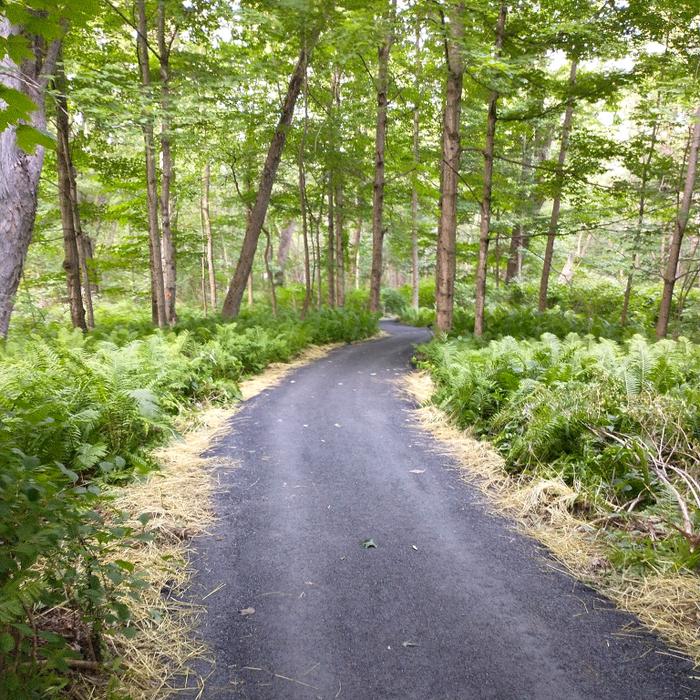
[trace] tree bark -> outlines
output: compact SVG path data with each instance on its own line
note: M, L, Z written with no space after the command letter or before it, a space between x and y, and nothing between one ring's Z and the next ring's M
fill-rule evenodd
M375 166L373 190L372 241L372 264L371 268L369 308L371 312L379 312L381 300L381 282L383 262L383 242L385 231L383 227L383 218L385 175L385 151L387 127L389 64L390 51L394 38L394 29L393 25L396 11L396 0L393 0L390 13L387 19L389 26L383 42L378 50L378 74L376 83L377 107L375 146Z
M563 185L563 170L566 158L573 117L575 102L573 92L576 82L576 76L578 63L578 59L572 59L568 84L568 95L562 130L558 161L555 177L555 190L543 262L540 284L538 303L538 311L543 312L547 309L548 301L548 287L552 264L554 245L558 229Z
M355 289L360 289L360 253L361 247L362 225L362 219L359 218L354 232L353 245L353 274L355 286Z
M288 130L293 118L295 104L300 91L305 74L310 52L319 32L315 32L303 45L289 84L281 115L268 151L255 201L245 235L237 267L229 286L221 314L226 318L233 318L238 314L247 279L252 269L255 253L269 203L272 189L284 147Z
M70 131L66 93L66 80L60 63L56 71L55 87L57 92L56 103L57 142L56 147L59 201L63 233L64 251L63 268L66 274L66 279L72 327L87 331L86 316L82 296L80 264L80 258L75 228L75 216L71 182Z
M492 188L494 149L497 118L497 103L499 94L496 90L492 90L489 98L487 119L486 142L484 150L484 164L483 187L481 206L480 235L479 251L476 274L475 315L474 336L479 337L483 336L484 324L484 315L486 296L486 284L490 230ZM504 36L507 13L507 4L502 3L500 9L496 30L495 47L495 55L500 56Z
M419 205L417 183L417 172L420 162L420 113L419 104L421 67L420 52L421 48L420 39L420 25L417 20L415 28L415 38L414 45L416 54L414 87L416 91L416 99L413 111L413 159L414 171L412 181L411 204L411 251L412 273L412 307L417 310L419 306L419 267L418 244L418 215Z
M24 152L17 143L17 126L11 124L0 135L0 338L7 336L16 293L21 277L27 252L31 239L36 214L38 185L44 157L44 146L38 145L32 154ZM0 84L23 93L33 101L37 108L31 115L30 126L41 130L46 128L45 101L46 87L55 68L62 40L57 39L47 46L40 38L30 37L35 56L17 65L6 55L0 59ZM13 25L4 17L0 17L0 40L21 34L21 29Z
M161 86L161 151L162 167L161 190L161 215L162 237L163 272L166 320L171 326L177 321L176 306L176 250L171 221L171 188L174 177L174 166L171 148L169 111L171 106L170 85L170 45L165 38L165 0L159 0L157 27ZM215 302L213 296L210 303L215 307Z
M271 262L273 255L273 251L271 234L267 228L263 227L266 238L266 245L264 253L264 262L270 289L270 297L272 313L275 318L277 315L277 305L275 283Z
M656 338L664 338L667 334L675 284L678 278L678 265L683 238L689 217L696 177L698 156L700 145L700 106L699 104L693 118L695 122L693 128L683 193L672 235L666 267L663 278L663 290L656 328Z
M335 232L334 228L335 224L334 209L334 196L332 180L332 174L329 172L327 198L328 202L327 225L327 242L326 257L327 279L327 297L329 306L335 307L336 303L335 264Z
M285 270L292 245L293 238L296 228L296 221L290 221L287 225L282 228L279 235L280 239L277 254L277 264L278 270L276 274L278 278L278 284L285 285Z
M457 194L461 152L460 135L460 119L464 69L460 45L464 32L462 18L465 4L458 2L453 5L449 25L449 35L445 36L445 47L447 70L446 92L443 116L440 201L436 265L436 327L439 332L448 332L452 326L456 264L455 251L456 247L457 209Z
M162 250L159 226L158 205L159 201L158 194L157 169L153 121L149 104L142 115L142 130L144 138L147 190L150 264L152 303L152 316L154 324L163 327L167 324L167 318L162 257ZM147 103L151 103L152 97L147 34L148 30L146 15L145 0L136 0L137 18L137 52L144 98Z
M343 194L342 183L337 182L335 188L335 242L336 246L335 255L335 273L336 291L335 296L337 306L343 307L345 303L345 282L344 278L345 270L345 252L343 206Z
M206 243L206 258L208 275L209 291L209 296L213 310L217 308L217 293L214 258L214 248L210 214L210 191L211 173L210 164L208 161L204 166L202 178L201 215L202 227Z
M90 239L83 234L82 225L79 208L78 191L70 144L70 115L68 110L67 93L67 84L62 64L58 61L55 84L58 93L56 97L57 119L57 167L59 171L59 197L63 198L63 176L67 177L66 185L73 223L73 232L76 245L79 271L77 281L82 282L81 299L84 310L83 316L87 329L95 329L91 278L87 260L93 258L92 245ZM82 328L82 324L75 325L75 319L72 312L74 326ZM63 166L67 169L64 175L60 170ZM64 226L64 244L66 231ZM61 199L61 210L64 203ZM70 258L67 253L66 260ZM62 210L62 219L64 214Z

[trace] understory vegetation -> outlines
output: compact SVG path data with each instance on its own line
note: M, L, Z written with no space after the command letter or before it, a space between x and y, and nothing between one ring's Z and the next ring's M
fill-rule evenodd
M624 342L569 333L561 339L548 332L540 337L520 340L507 336L479 347L467 338L433 342L420 348L421 365L430 372L437 386L433 401L448 413L459 426L490 440L503 455L508 472L544 479L560 477L579 494L570 508L597 520L609 545L609 559L621 568L697 571L700 560L700 348L686 339L650 342L638 334Z
M624 287L615 281L580 272L573 284L551 284L548 309L541 311L537 309L537 285L529 281L515 281L492 290L485 308L485 329L481 338L474 341L487 341L505 336L521 339L536 337L545 332L563 338L571 332L616 340L628 339L635 335L642 335L653 340L661 289L659 284L640 285L632 292L625 324L621 323L621 308L623 304ZM385 305L386 311L399 317L403 323L420 326L433 326L435 322L435 286L433 280L425 280L420 287L419 308L410 306L411 291L409 287L393 290L390 306ZM682 336L697 342L700 338L700 289L691 289L684 308L673 307L671 326L674 338ZM472 336L474 321L474 302L471 296L471 285L468 278L456 284L453 324L448 336Z
M273 318L267 309L241 314L236 323L223 323L218 318L188 315L170 331L154 331L147 318L141 323L138 310L124 305L98 313L100 331L87 335L51 324L35 334L12 336L0 353L0 542L0 697L39 697L62 693L69 682L68 670L90 668L91 664L116 662L105 657L104 637L117 632L132 636L140 631L130 623L130 602L145 584L140 570L122 554L145 545L150 535L147 531L148 511L141 516L141 528L112 505L115 488L159 469L150 451L176 434L176 427L194 411L210 404L228 405L239 397L239 382L274 362L287 362L310 344L356 341L376 333L377 316L366 311L327 309L309 314L303 321L289 310Z

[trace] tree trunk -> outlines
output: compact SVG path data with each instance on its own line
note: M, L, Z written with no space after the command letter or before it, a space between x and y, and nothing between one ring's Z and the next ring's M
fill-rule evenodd
M372 241L372 263L370 281L370 291L369 308L371 312L379 312L381 300L381 283L383 260L383 240L385 232L383 226L384 189L385 181L385 152L387 125L389 62L390 51L394 38L394 29L393 25L396 11L396 0L393 0L391 10L387 19L389 24L385 38L378 51L378 74L376 83L377 105L376 133L375 142L375 166L373 190Z
M266 247L264 253L264 262L267 276L270 288L270 297L272 313L275 318L277 315L277 303L274 277L271 265L273 254L271 234L267 228L263 227L266 238Z
M419 267L418 244L418 212L419 206L417 184L417 172L420 162L420 137L419 104L421 67L420 52L420 23L416 22L414 43L416 55L415 70L415 80L414 87L416 91L416 99L413 111L413 159L414 171L412 181L411 204L411 243L412 265L412 308L419 309Z
M206 258L208 275L209 291L209 297L211 301L211 305L213 309L217 309L217 294L214 259L214 249L210 213L210 191L211 171L209 161L204 166L202 178L201 217L202 227L206 242Z
M475 315L474 336L479 337L483 336L484 324L484 315L486 296L486 284L490 230L492 186L494 150L497 116L497 103L499 95L496 90L492 90L489 98L487 119L486 142L484 150L484 164L483 189L481 205L480 238L479 253L476 274L475 307ZM496 58L500 56L504 33L507 14L507 7L504 2L500 8L496 31L495 46L495 52Z
M201 257L200 272L200 287L202 299L202 303L203 309L205 316L208 315L207 290L206 280L206 276L205 255L203 250Z
M443 115L441 172L440 204L436 264L436 327L439 332L448 332L452 326L456 264L455 252L456 246L457 210L457 196L461 149L460 140L460 119L464 69L460 45L464 31L462 19L464 4L460 2L453 6L448 29L449 35L445 37L445 45L447 72L445 103Z
M700 147L700 105L698 105L695 115L684 186L683 193L672 236L667 263L663 279L663 290L656 328L656 338L666 338L673 297L674 288L678 275L678 265L683 238L689 217L695 183L698 157L698 151Z
M17 143L17 128L13 124L0 133L0 337L6 337L17 291L31 238L36 214L38 185L44 157L44 146L38 145L32 154L24 152ZM33 101L37 108L31 115L30 126L42 130L47 126L44 105L46 87L55 68L61 42L58 38L47 47L39 37L31 37L36 55L17 66L7 54L0 59L0 85L22 92ZM4 17L0 17L0 40L20 34L20 28L13 25Z
M61 190L62 174L60 170L64 164L67 169L67 183L73 222L73 230L77 251L79 270L78 277L82 284L81 294L84 311L84 318L87 329L94 329L95 325L94 318L91 277L87 261L93 257L91 240L83 234L79 205L76 177L70 145L70 136L69 117L67 97L67 84L61 63L57 67L55 84L58 92L56 99L57 115L57 167L59 171L59 196L63 197ZM64 227L64 243L66 233Z
M361 247L362 225L362 219L359 218L354 232L353 247L353 274L355 285L355 289L360 289L360 253Z
M307 197L306 186L306 177L304 161L306 142L308 131L308 78L307 73L305 69L303 79L303 94L304 116L302 133L299 146L298 164L300 208L302 223L302 230L304 254L304 272L305 294L302 309L302 318L306 317L312 301L313 287L313 280L311 267Z
M300 205L302 224L302 230L304 253L304 271L305 293L302 311L302 317L306 316L310 307L312 299L312 282L309 243L308 221L306 199L306 184L302 153L300 151L300 156L298 164L299 172L299 183Z
M570 133L572 124L575 100L573 94L573 90L575 86L578 60L573 58L571 65L568 86L569 91L562 129L558 161L555 177L555 190L549 226L548 230L539 290L538 309L541 313L547 309L548 301L548 287L552 264L554 245L558 229L563 185L563 170L566 158Z
M159 0L157 25L161 86L161 155L162 161L161 208L163 271L166 319L171 326L177 321L176 306L176 252L171 221L171 188L174 177L174 168L171 148L169 114L170 108L170 67L169 62L170 46L165 37L165 0ZM215 307L214 296L210 303Z
M341 182L337 182L335 188L335 243L336 247L335 254L335 273L336 291L335 295L337 306L343 307L345 303L345 282L344 278L345 270L345 247L343 228L344 228L343 211L343 191Z
M334 227L335 223L334 214L334 203L332 178L332 174L329 173L327 199L328 197L327 232L327 250L326 255L327 277L327 296L329 306L335 307L336 303L335 266L335 234Z
M67 86L62 66L58 65L54 84L57 92L56 103L57 142L56 147L59 198L64 244L64 257L63 266L66 276L70 313L73 327L87 331L85 310L82 297L79 251L75 228L75 216L71 182L70 131L66 93Z
M292 245L293 238L296 228L296 221L290 221L280 232L280 240L277 252L277 261L278 273L275 274L279 277L278 284L285 285L285 270L287 262Z
M269 203L271 193L285 143L287 134L293 118L295 104L305 75L311 49L319 33L315 32L303 46L289 84L282 112L268 151L255 201L245 234L242 248L236 270L230 284L222 311L224 318L233 318L238 314L247 279L252 269L255 253Z
M142 117L142 129L144 138L148 208L149 244L153 322L160 327L167 325L167 318L161 244L158 216L158 185L153 120L148 105ZM147 102L151 102L152 97L147 36L147 26L145 0L136 0L137 16L137 52L144 98Z

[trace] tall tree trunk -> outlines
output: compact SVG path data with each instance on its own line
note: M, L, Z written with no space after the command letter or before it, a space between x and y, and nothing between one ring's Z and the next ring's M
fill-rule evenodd
M644 224L647 188L649 177L649 169L655 149L659 120L656 115L652 128L649 147L642 169L640 186L637 225L633 242L633 257L632 266L627 277L620 319L620 323L623 327L627 324L630 300L636 271L638 270L640 259L639 249L642 239ZM657 116L660 104L661 96L660 91L657 97L656 107Z
M354 232L353 247L353 274L355 286L355 290L360 289L360 255L361 247L362 225L362 219L358 218L357 224Z
M247 225L242 248L236 270L230 284L222 311L224 318L233 318L238 314L247 279L250 274L259 238L265 218L273 185L281 158L288 130L293 118L295 104L303 82L310 53L319 32L314 32L303 45L289 84L281 115L267 154L250 220Z
M272 239L269 231L266 227L262 227L266 237L266 245L264 253L264 262L270 289L270 295L271 307L273 316L277 317L277 304L275 282L271 264L273 254Z
M480 240L478 260L476 274L475 307L475 315L474 336L479 337L483 336L484 324L484 313L486 297L486 284L490 230L492 188L494 149L497 118L497 103L499 95L496 90L492 90L489 98L487 119L486 142L484 150L484 164L483 189L481 205ZM496 29L495 48L495 56L500 56L504 33L507 13L507 5L502 2Z
M57 68L54 84L57 92L56 102L57 143L56 148L59 200L63 233L64 251L63 267L66 274L66 279L72 327L87 331L85 310L83 305L80 268L80 258L75 228L75 216L71 183L70 130L66 94L66 81L61 64Z
M414 170L412 180L411 205L411 245L412 277L412 307L417 310L419 306L419 267L418 244L418 213L419 207L417 183L418 169L420 162L420 116L419 103L421 67L420 52L421 48L420 39L420 24L417 20L415 28L415 38L414 45L416 54L415 69L415 81L414 86L416 93L416 99L413 111L413 162Z
M205 253L203 249L201 256L200 273L200 288L202 299L202 303L203 309L205 316L208 315L207 289L206 280L206 276ZM205 243L203 240L203 248L205 247Z
M312 282L309 243L308 218L307 213L306 188L305 172L303 162L303 146L300 150L300 156L298 161L299 177L300 212L301 212L303 245L304 253L304 272L305 294L302 309L302 317L306 316L310 307L312 299Z
M335 224L334 211L333 177L329 172L327 197L328 199L327 230L327 248L326 255L327 277L327 296L329 306L334 307L336 304L335 265L335 232L334 228Z
M564 175L563 170L566 158L573 117L575 100L573 95L576 79L578 60L572 59L568 84L568 96L562 129L560 146L557 167L555 175L555 190L543 262L540 284L538 303L538 311L543 312L547 309L548 301L548 287L552 264L554 245L558 229Z
M11 125L0 133L0 338L7 336L16 293L21 277L27 252L31 239L36 214L38 185L44 157L44 147L39 144L31 154L20 149L17 140L17 126ZM30 126L42 130L46 128L45 103L45 93L48 82L55 68L61 43L60 38L46 46L42 39L30 36L35 55L17 66L7 54L0 59L0 85L23 93L35 103L36 109L31 115ZM0 40L21 34L21 29L13 25L5 18L0 16Z
M335 188L335 242L336 246L335 255L335 262L336 302L339 307L343 307L345 303L345 250L343 208L343 191L341 182L337 182Z
M278 271L276 274L278 277L278 284L285 285L285 270L291 249L293 238L296 228L296 221L290 221L287 225L282 228L279 235L280 240L277 252L277 265Z
M57 119L57 166L59 170L59 196L62 197L63 177L60 167L67 167L66 173L68 188L68 198L70 202L73 222L73 232L76 244L79 270L78 277L82 284L81 295L82 305L84 309L84 318L87 329L95 329L92 295L92 285L87 260L93 258L91 240L83 234L79 206L78 191L70 144L70 117L68 109L67 92L67 83L61 62L57 65L55 85L58 93L56 97ZM75 326L75 318L72 312L72 317ZM64 226L64 244L66 231ZM70 256L66 254L67 262Z
M213 309L217 309L217 294L214 259L214 249L210 213L210 189L211 173L210 164L208 161L204 166L202 178L201 215L202 227L206 242L206 256L209 287L209 295Z
M92 295L93 289L92 278L95 272L90 270L88 260L93 261L93 252L91 239L83 234L82 223L80 215L78 194L75 170L69 152L71 190L74 219L74 227L77 245L82 284L82 296L86 314L86 322L88 329L95 329L93 300ZM99 287L95 283L94 288L99 292Z
M305 294L302 309L302 318L306 317L312 302L313 286L313 280L311 267L308 212L305 165L304 161L307 135L308 135L308 75L305 69L303 79L303 94L304 118L301 138L299 146L298 163L300 208L302 223L302 229L304 256L304 272Z
M463 22L464 3L459 2L452 5L448 33L445 37L445 47L447 71L445 102L443 116L440 203L436 264L436 326L439 332L448 332L452 326L456 264L457 193L461 151L460 138L460 119L464 69L460 44L464 33Z
M171 326L177 321L176 306L176 250L171 221L171 188L174 177L174 167L171 148L169 111L171 106L170 87L170 67L169 62L171 46L166 40L165 31L165 0L159 0L158 5L157 31L158 39L161 87L161 147L162 169L161 194L161 213L163 269L166 320ZM215 307L215 302L213 296L210 303Z
M147 35L148 30L146 15L145 0L136 0L137 18L137 52L144 98L148 104L142 117L142 128L144 139L147 188L150 266L152 299L152 321L160 327L167 325L167 318L158 209L158 189L156 156L153 121L150 109L152 96Z
M663 279L663 290L656 328L656 338L666 338L673 297L674 288L678 275L678 265L683 238L689 217L695 183L697 169L698 153L700 146L700 106L699 104L693 118L695 122L693 128L683 193L672 236L667 263Z
M317 308L321 308L323 303L322 294L321 249L320 226L321 212L315 221L315 260L316 286L316 300Z
M383 262L383 241L385 232L383 226L384 191L385 179L385 152L387 124L389 66L389 59L391 47L394 39L394 24L396 9L396 0L392 0L391 10L387 19L389 25L383 42L378 51L378 72L376 84L377 106L376 132L375 143L375 165L373 191L372 240L372 263L370 281L370 291L369 308L371 312L379 311L381 300L381 282Z

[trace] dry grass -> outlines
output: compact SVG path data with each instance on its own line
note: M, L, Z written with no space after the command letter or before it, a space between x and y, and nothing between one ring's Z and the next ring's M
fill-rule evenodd
M401 389L420 404L414 413L418 424L439 440L447 454L455 458L462 468L462 477L479 487L497 512L504 513L515 520L524 532L544 544L572 575L594 586L621 607L637 615L642 622L681 653L690 657L700 667L700 577L687 573L648 573L643 575L615 569L607 559L604 546L597 536L603 525L595 520L601 513L591 513L589 519L571 510L579 495L576 485L570 487L560 478L513 477L506 472L503 458L487 443L476 439L453 425L445 413L429 402L434 390L432 379L425 372L414 372L401 380Z
M140 528L139 515L148 514L149 518L145 528L152 536L150 541L117 553L114 557L131 561L147 583L137 600L130 603L132 622L139 632L131 639L121 634L107 638L107 643L112 657L120 660L120 693L136 700L152 700L169 696L186 682L188 687L203 686L203 680L192 676L190 667L196 659L206 659L207 649L195 639L193 632L202 608L185 601L191 573L189 561L191 538L205 532L214 519L212 498L216 484L212 476L212 467L227 467L201 455L226 431L230 419L242 405L238 404L230 408L208 408L189 418L188 425L181 426L182 437L153 453L161 468L142 481L133 483L115 492L114 507L130 516L135 527ZM245 401L277 384L294 369L325 356L339 344L321 347L311 346L290 363L270 365L264 372L243 382L240 387ZM77 676L72 694L82 699L112 697L104 673Z

